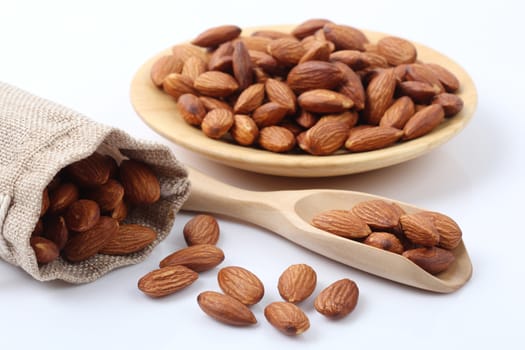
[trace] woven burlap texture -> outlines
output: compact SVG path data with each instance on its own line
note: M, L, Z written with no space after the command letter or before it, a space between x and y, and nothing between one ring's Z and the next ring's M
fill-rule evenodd
M72 110L4 83L0 82L0 258L19 267L38 280L45 281L58 279L72 283L84 283L93 281L113 269L143 261L155 246L170 233L177 212L189 195L189 183L186 170L165 145L136 139L119 129L96 122ZM34 253L29 243L30 236L39 217L43 190L53 177L65 166L90 155L96 151L136 159L150 164L159 177L161 185L161 199L153 205L132 210L125 222L142 224L150 227L158 233L158 239L143 251L125 256L112 256L99 254L83 262L70 263L60 258L51 263L41 266L37 264Z

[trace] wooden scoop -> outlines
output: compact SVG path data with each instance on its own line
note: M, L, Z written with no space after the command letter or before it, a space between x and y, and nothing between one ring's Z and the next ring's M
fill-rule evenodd
M184 210L214 213L234 217L264 227L301 246L341 263L396 282L431 291L443 293L453 292L465 284L471 278L472 266L463 241L453 252L457 260L445 271L437 275L431 275L403 256L373 247L317 229L309 223L316 214L326 210L350 208L360 202L373 199L382 199L399 204L408 213L424 210L411 205L382 197L358 192L337 190L306 190L261 192L245 190L228 185L213 179L193 169L189 169L192 188L190 197L183 206Z

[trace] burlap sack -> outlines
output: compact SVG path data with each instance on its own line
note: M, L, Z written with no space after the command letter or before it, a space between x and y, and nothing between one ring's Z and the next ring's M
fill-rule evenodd
M166 146L150 142L136 140L121 130L95 122L76 112L8 85L0 82L0 257L10 263L20 267L36 279L43 281L58 279L73 283L83 283L92 281L118 267L137 263L145 259L152 249L170 233L175 216L189 194L189 184L186 171ZM96 151L141 160L151 165L160 178L161 188L161 200L153 205L131 211L125 222L142 224L150 227L158 233L158 239L143 251L126 256L112 256L99 254L81 263L70 263L60 258L51 263L39 267L29 243L30 236L39 217L42 191L58 171L69 164L88 156Z

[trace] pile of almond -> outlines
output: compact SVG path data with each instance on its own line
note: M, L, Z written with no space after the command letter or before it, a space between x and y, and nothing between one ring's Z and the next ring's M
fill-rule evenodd
M423 211L407 214L399 205L382 200L371 200L357 204L349 210L338 209L322 212L313 217L312 225L320 229L334 234L361 242L365 244L397 254L401 254L431 274L437 274L446 270L454 262L455 257L452 251L460 244L462 232L457 223L450 217L441 213L429 211Z
M138 282L138 288L144 293L152 297L163 297L174 293L194 283L199 277L199 273L212 269L220 264L224 259L224 252L214 245L218 242L220 229L215 218L209 215L200 214L194 217L185 224L183 232L188 246L174 252L160 261L159 268L144 275ZM218 321L232 326L249 326L257 323L257 318L250 307L260 302L264 297L265 289L261 280L252 272L240 266L228 266L219 270L217 274L218 285L222 292L212 291L204 291L198 294L197 302L203 312ZM269 303L264 309L264 315L270 324L280 331L288 335L298 335L306 331L310 326L308 316L298 304L309 298L315 291L317 284L317 274L311 267L305 264L290 265L280 276L277 285L280 296L285 300ZM332 283L318 294L314 302L314 308L320 313L332 319L340 319L351 313L357 305L359 291L355 282L346 278Z
M311 19L300 24L289 33L271 30L259 30L248 36L241 36L242 29L234 25L225 25L206 30L187 44L175 45L170 54L160 57L151 67L151 78L154 84L176 99L179 112L187 123L200 128L204 134L212 138L235 142L240 145L257 147L274 152L305 152L315 155L369 151L390 146L400 141L410 140L429 133L447 117L452 117L462 109L463 101L455 94L461 85L453 73L438 64L419 61L416 47L410 41L388 35L373 44L359 29L322 19Z
M158 178L148 165L134 160L123 160L119 166L113 158L95 152L90 156L74 163L61 170L44 190L40 217L29 241L34 251L38 263L45 264L53 261L60 256L72 263L83 261L97 254L122 255L130 254L144 249L157 238L157 234L151 228L136 224L123 224L129 209L135 206L151 205L160 199L160 186Z

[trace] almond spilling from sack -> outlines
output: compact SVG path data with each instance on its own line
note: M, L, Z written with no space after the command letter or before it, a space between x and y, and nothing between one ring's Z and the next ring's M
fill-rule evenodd
M325 19L310 19L293 28L290 33L273 30L260 30L246 36L237 25L225 25L211 28L196 36L190 43L175 45L169 54L158 58L151 68L152 83L174 98L181 116L187 123L198 127L210 138L256 147L273 152L307 153L320 156L334 154L372 151L414 139L430 133L447 118L453 117L463 109L463 102L457 94L461 84L456 76L445 67L432 62L423 62L419 59L416 46L408 40L392 36L385 36L372 43L360 29ZM326 115L350 113L356 114L355 122L344 128L337 126L316 127ZM356 132L363 125L376 127L369 130Z
M431 274L435 274L445 271L455 261L454 250L461 242L462 232L458 224L450 217L441 213L429 211L421 211L413 213L406 213L399 205L382 200L371 200L358 203L349 209L334 209L315 214L310 223L317 228L339 236L355 240L367 245L394 253L401 254Z
M137 160L123 160L119 166L113 158L99 153L95 153L88 157L70 164L58 173L42 193L41 218L36 225L31 242L38 264L50 263L60 256L72 263L83 261L97 254L124 255L135 253L146 248L157 239L157 232L143 225L123 223L131 209L153 204L160 199L160 185L158 177L150 166Z

